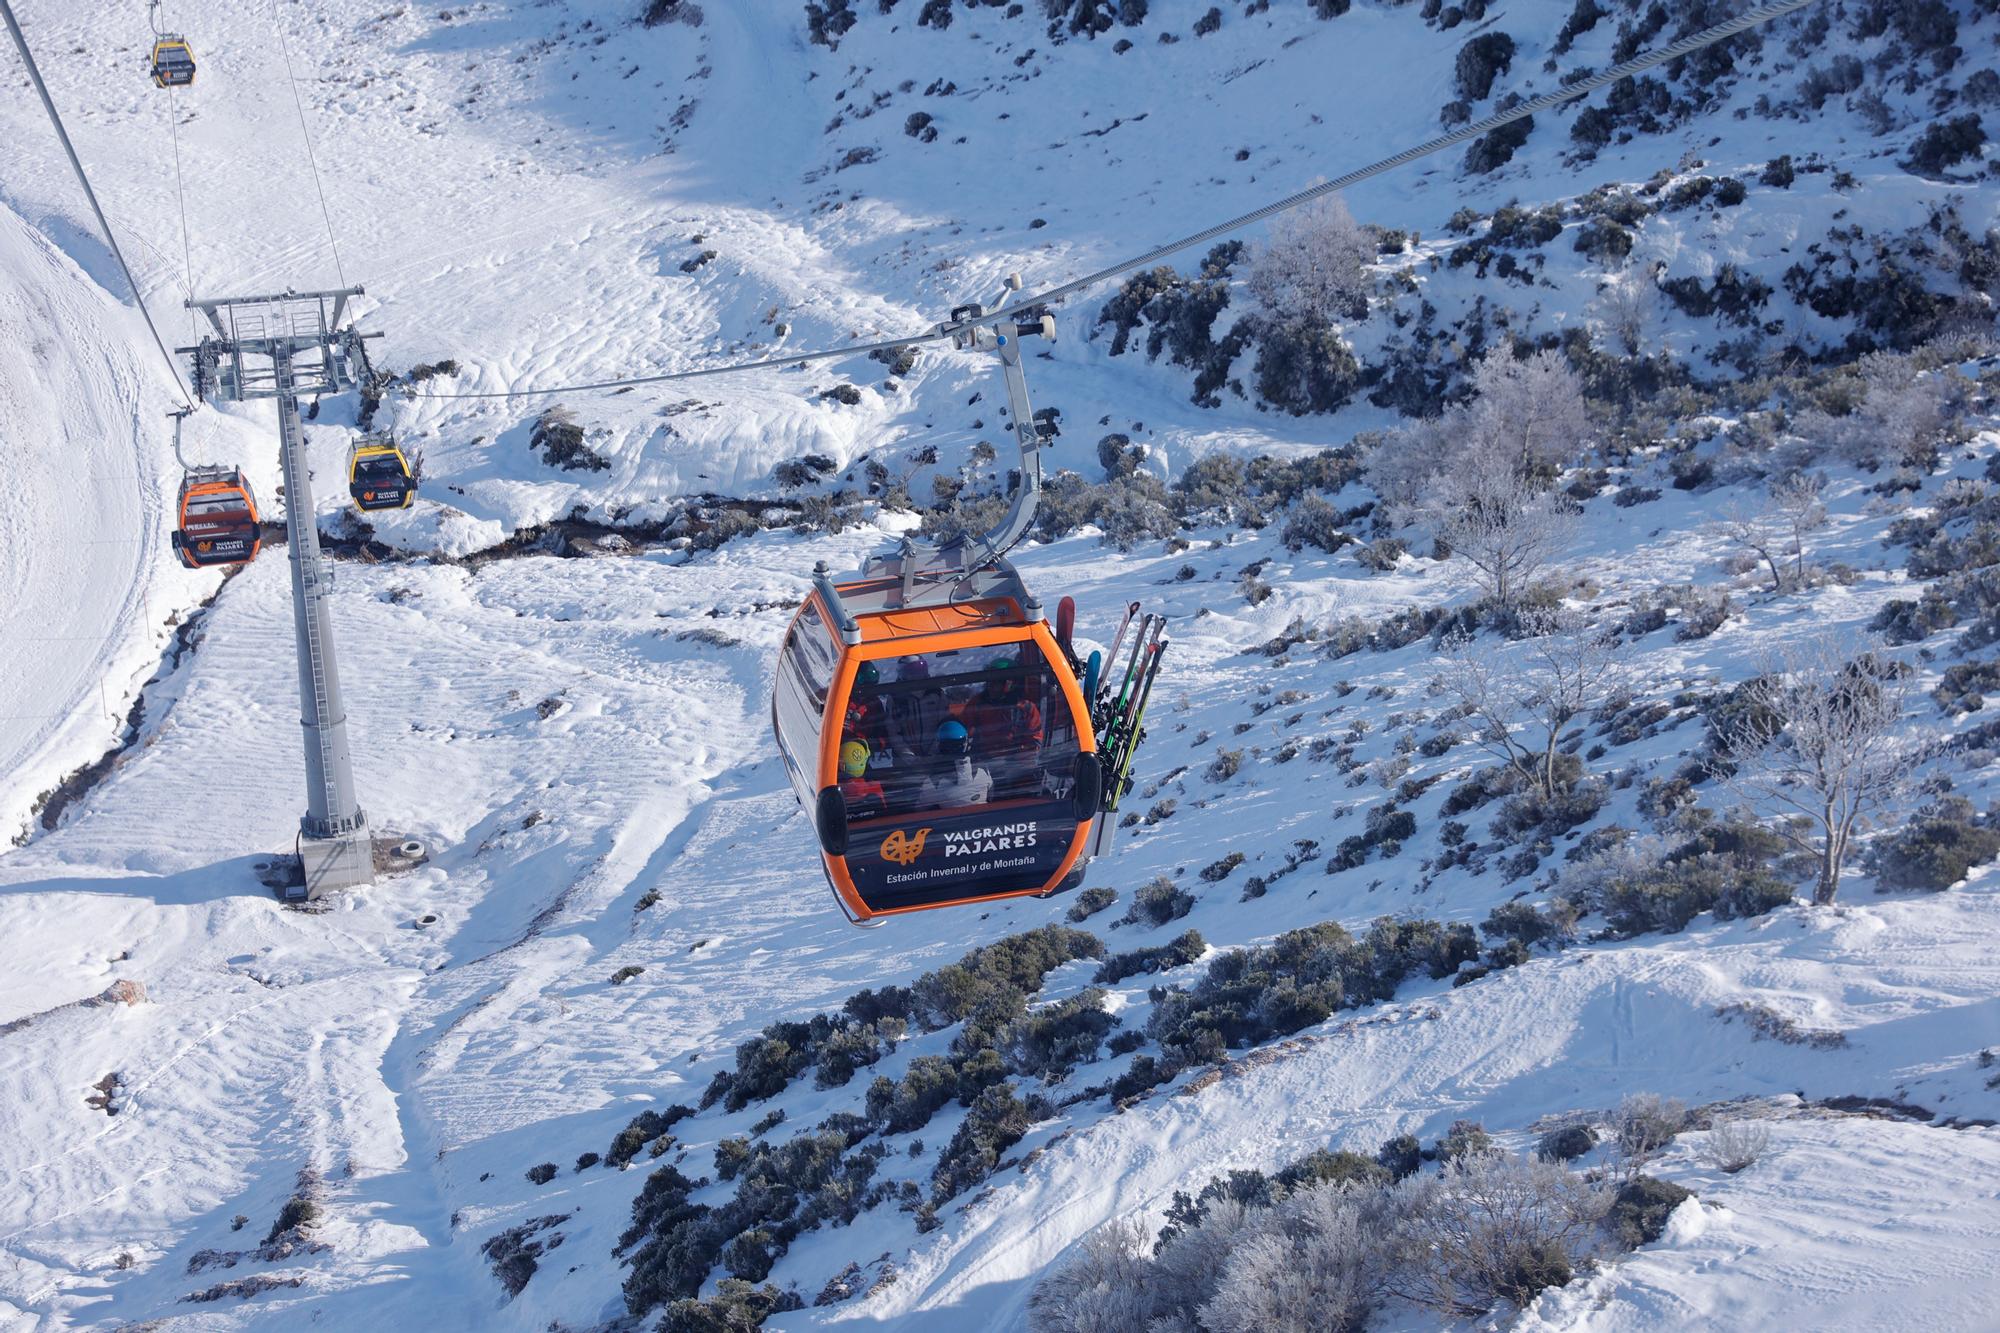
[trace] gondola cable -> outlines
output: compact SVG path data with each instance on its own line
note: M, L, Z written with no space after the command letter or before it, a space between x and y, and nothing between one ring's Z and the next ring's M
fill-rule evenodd
M683 371L538 388L452 393L425 391L415 396L434 399L491 399L587 392L673 382L768 368L780 368L949 341L969 327L1003 323L1177 253L1223 237L1373 177L1694 53L1803 8L1815 0L1776 0L1582 80L1360 168L1084 276L963 320L948 320L930 332L909 337Z
M86 173L12 9L10 0L0 0L0 12L48 116L97 220L108 246L127 280L142 316L184 402L191 411L194 406L194 400L173 357L160 334L149 307Z
M335 232L317 164L312 138L294 70L289 55L288 43L275 0L271 0L271 24L276 31L289 85L293 97L310 170L326 230L339 285L343 288L347 286Z

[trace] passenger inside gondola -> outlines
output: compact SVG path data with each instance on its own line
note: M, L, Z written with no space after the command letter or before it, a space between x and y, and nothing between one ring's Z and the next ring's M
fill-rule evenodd
M869 775L871 753L868 744L858 739L845 741L840 750L841 790L850 819L866 819L878 817L886 811L886 795L882 784Z
M850 817L859 820L986 804L995 801L1064 796L1079 745L1057 682L1039 654L1019 655L1019 646L1002 644L861 664L849 698L842 728L843 793L846 789L848 745L859 743L866 751L862 777L882 792L879 811L870 799L863 812L850 795Z

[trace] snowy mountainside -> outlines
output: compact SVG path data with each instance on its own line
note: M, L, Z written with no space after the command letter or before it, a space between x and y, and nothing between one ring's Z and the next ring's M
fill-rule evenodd
M1930 465L1870 470L1828 454L1815 586L1775 594L1725 559L1712 520L1764 501L1747 411L1709 398L1604 462L1561 570L1567 600L1626 639L1634 702L1578 725L1603 804L1560 833L1500 834L1511 798L1460 794L1493 764L1430 686L1447 654L1418 618L1479 599L1468 565L1416 540L1399 553L1351 466L1326 497L1368 546L1286 541L1301 496L1265 497L1268 527L1195 506L1119 551L1088 528L1017 552L1028 579L1100 635L1133 597L1167 613L1173 642L1118 860L1091 873L1118 901L1080 920L1077 895L849 928L837 915L767 734L770 660L815 560L846 569L912 519L866 497L870 458L921 498L999 426L989 365L928 351L904 374L867 361L611 395L560 394L605 468L557 470L529 444L546 400L462 401L420 395L552 384L916 332L1017 269L1034 289L1436 132L1469 37L1504 30L1519 48L1474 112L1614 56L1624 9L1563 42L1579 5L1525 0L1452 27L1415 5L1218 5L1159 0L1092 40L998 5L861 5L828 47L793 0L670 6L647 28L629 3L226 4L184 13L203 73L179 106L194 288L204 293L361 281L379 362L459 368L387 387L379 414L424 451L425 500L360 535L322 483L322 527L347 539L333 595L364 801L381 831L424 841L429 862L310 914L280 908L257 877L298 826L296 702L282 548L224 583L166 567L161 516L175 477L160 416L173 402L31 100L0 101L15 157L0 183L0 321L64 334L26 375L0 365L7 438L61 438L95 498L73 515L49 453L8 470L0 565L34 593L0 611L1 713L37 713L0 788L10 835L51 781L109 744L180 617L218 591L99 782L0 861L0 1055L14 1088L0 1144L0 1328L650 1328L671 1303L671 1222L634 1213L684 1172L688 1209L737 1220L745 1160L816 1175L803 1197L713 1241L678 1279L706 1298L733 1272L801 1299L768 1326L1022 1327L1035 1284L1110 1222L1160 1223L1210 1177L1479 1121L1509 1150L1639 1092L1752 1106L1772 1128L1763 1162L1724 1175L1691 1130L1646 1169L1698 1192L1657 1241L1541 1296L1521 1328L1979 1323L1993 1303L1996 995L1992 868L1947 893L1878 895L1858 865L1832 911L1794 905L1617 934L1597 907L1565 943L1509 952L1479 929L1500 908L1568 893L1616 831L1674 848L1704 835L1672 808L1728 691L1824 629L1860 648L1950 581L1913 557L1912 518L1972 559L1995 445L1990 359L1937 364L1964 430ZM1603 183L1673 192L1701 173L1750 180L1741 204L1656 208L1635 227L1634 267L1711 284L1725 261L1771 285L1760 357L1835 349L1858 320L1800 306L1783 274L1833 226L1900 233L1952 198L1975 239L1997 202L1975 156L1931 181L1901 168L1931 119L1973 107L1994 16L1948 6L1960 57L1849 4L1834 28L1792 20L1720 79L1669 78L1685 105L1586 159L1560 116L1490 174L1445 156L1355 190L1356 216L1424 239L1380 266L1419 284L1341 332L1364 366L1384 363L1399 313L1432 301L1448 371L1500 338L1599 326L1607 262L1572 248L1590 219L1569 212L1526 282L1454 253L1507 204L1574 206ZM1063 411L1056 462L1098 477L1100 434L1129 434L1163 482L1209 453L1302 458L1400 418L1360 387L1336 414L1261 408L1248 349L1213 408L1191 402L1188 369L1110 351L1103 290L1064 306L1058 344L1029 368L1037 402ZM170 339L186 283L164 100L140 80L133 15L26 2L21 16ZM1380 917L1457 929L1477 954L1172 1072L1154 1016L1230 952L1333 921L1364 939ZM880 1020L845 1080L810 1029L772 1088L743 1090L766 1030L916 985L979 948L1054 925L1101 942L1024 985L1023 1015ZM1909 737L1957 740L1923 769L1984 811L1994 799L1993 739L1946 673L1982 667L1972 610L1908 629ZM704 550L640 535L702 496L765 501L787 521ZM239 458L278 507L267 407L199 413L190 455ZM1731 374L1706 355L1747 328L1663 306L1642 335L1709 383ZM577 512L633 526L634 544L577 542L494 554L515 531ZM325 244L283 73L297 67L341 254ZM1032 1014L1112 1018L1069 1062L1037 1060ZM328 398L309 427L319 477L338 476L359 403ZM915 1091L943 1062L969 1081L890 1129L876 1079ZM1848 52L1867 64L1819 107L1763 114L1817 68ZM786 532L798 496L848 488L857 510L845 531ZM1018 1138L980 1139L981 1094L1006 1085ZM781 486L773 469L817 453L834 466L814 487ZM1782 188L1754 178L1780 155L1826 163ZM78 521L91 531L59 568L38 554ZM1096 981L1105 962L1147 950L1153 970ZM1703 777L1692 798L1721 819L1735 798ZM1478 638L1515 664L1533 645Z

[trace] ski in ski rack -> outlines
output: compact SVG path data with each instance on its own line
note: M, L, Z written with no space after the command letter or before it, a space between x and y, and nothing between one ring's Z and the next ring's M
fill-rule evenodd
M1144 734L1144 716L1167 643L1164 617L1156 614L1139 615L1139 603L1131 603L1114 637L1108 657L1102 664L1103 675L1091 703L1103 780L1100 812L1090 851L1093 857L1108 853L1115 831L1120 803L1133 784L1130 765Z

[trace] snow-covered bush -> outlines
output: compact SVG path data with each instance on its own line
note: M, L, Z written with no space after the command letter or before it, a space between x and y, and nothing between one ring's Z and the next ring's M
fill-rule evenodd
M1703 1145L1703 1157L1708 1163L1726 1174L1737 1174L1757 1162L1769 1146L1770 1134L1769 1127L1758 1121L1739 1116L1716 1120L1711 1127Z
M1633 1170L1663 1149L1690 1123L1687 1108L1680 1100L1651 1093L1637 1093L1624 1097L1613 1116L1612 1128L1618 1149L1629 1170Z
M1448 1162L1439 1174L1416 1176L1398 1189L1387 1289L1414 1304L1454 1319L1480 1316L1501 1300L1520 1307L1546 1287L1566 1284L1597 1243L1598 1228L1613 1204L1610 1192L1554 1163L1495 1153L1469 1153Z
M1160 875L1136 891L1126 914L1118 923L1122 925L1144 923L1156 926L1163 925L1187 915L1195 903L1192 895L1179 888L1168 878Z
M1107 909L1116 900L1117 894L1115 890L1102 886L1092 886L1081 891L1067 913L1067 919L1073 923L1079 923L1100 911Z
M1154 1293L1148 1288L1152 1269L1145 1230L1134 1220L1118 1219L1086 1235L1068 1260L1050 1271L1036 1287L1029 1302L1029 1327L1037 1333L1078 1333L1143 1328L1155 1307Z
M1944 797L1920 813L1916 819L1872 849L1871 868L1882 887L1936 891L1947 889L1964 880L1974 868L2000 858L2000 832L1975 817L1971 803L1960 797Z
M1033 1121L1029 1106L1015 1097L1011 1087L1001 1083L982 1092L942 1153L932 1176L931 1204L936 1207L989 1175L1004 1150L1023 1138Z
M1227 1261L1218 1273L1213 1296L1198 1307L1201 1325L1218 1333L1257 1333L1286 1328L1312 1328L1334 1333L1359 1333L1380 1298L1382 1271L1380 1248L1382 1201L1379 1191L1323 1186L1301 1192L1260 1213L1236 1234Z
M1147 947L1112 955L1101 965L1092 982L1099 985L1114 984L1135 975L1155 973L1198 961L1207 950L1207 944L1198 931L1190 929L1166 945Z
M1342 514L1331 503L1317 495L1309 494L1297 501L1287 518L1280 537L1288 550L1298 551L1309 545L1328 553L1336 552L1344 546L1355 544L1357 539L1343 529Z

